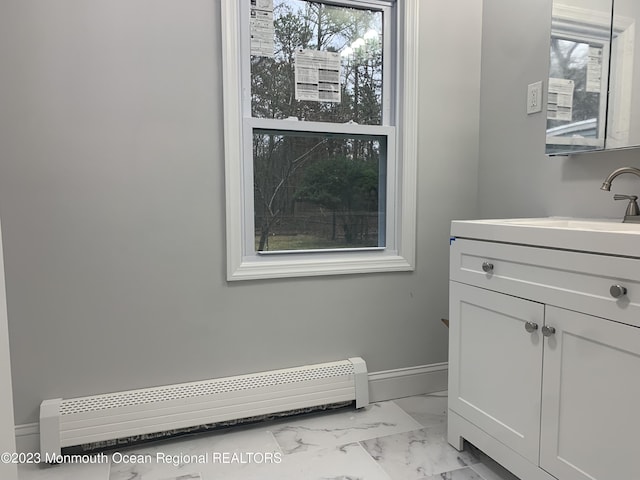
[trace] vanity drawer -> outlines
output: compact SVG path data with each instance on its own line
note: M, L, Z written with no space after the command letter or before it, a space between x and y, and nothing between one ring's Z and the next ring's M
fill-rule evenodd
M492 290L550 305L554 305L640 327L640 259L511 244L457 238L451 241L450 264L450 276L451 280ZM614 299L614 294L622 293L623 289L627 292Z

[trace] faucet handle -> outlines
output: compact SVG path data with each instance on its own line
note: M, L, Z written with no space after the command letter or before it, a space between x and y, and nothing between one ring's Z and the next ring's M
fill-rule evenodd
M614 194L614 200L630 200L626 210L625 217L636 217L640 215L640 209L637 202L638 197L634 195L630 195Z
M638 199L638 197L634 195L628 195L618 194L614 194L614 200L622 200L627 199L631 201L634 201Z

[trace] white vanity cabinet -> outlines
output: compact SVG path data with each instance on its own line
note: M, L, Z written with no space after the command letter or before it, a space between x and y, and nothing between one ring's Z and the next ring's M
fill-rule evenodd
M491 235L464 238L455 232L470 235L470 231L452 225L450 284L449 396L449 443L460 449L465 438L524 480L593 480L640 479L640 463L635 457L637 437L640 429L640 259L599 252L583 252L498 241Z

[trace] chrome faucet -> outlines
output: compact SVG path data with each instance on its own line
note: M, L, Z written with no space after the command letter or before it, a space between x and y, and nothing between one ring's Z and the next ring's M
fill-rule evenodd
M627 223L640 223L640 209L637 202L638 197L634 195L628 195L614 194L614 200L629 200L629 202L623 221ZM628 173L634 174L640 177L640 169L633 167L622 167L615 170L608 175L601 187L601 190L610 191L611 185L614 179L621 174Z

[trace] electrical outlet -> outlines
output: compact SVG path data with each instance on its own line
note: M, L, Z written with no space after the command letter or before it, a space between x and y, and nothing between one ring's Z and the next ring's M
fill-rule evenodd
M540 81L535 83L528 85L527 92L527 114L537 113L542 111L542 81Z

